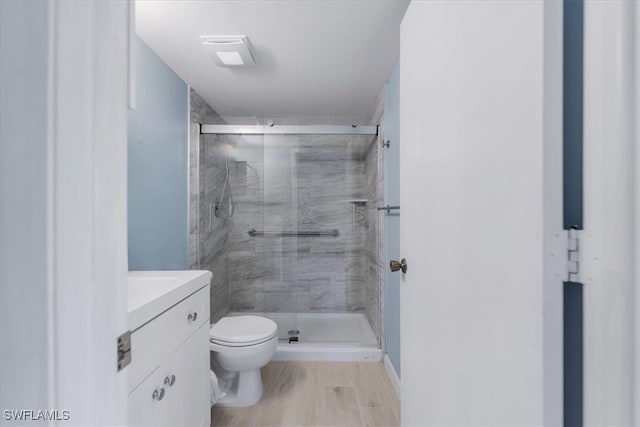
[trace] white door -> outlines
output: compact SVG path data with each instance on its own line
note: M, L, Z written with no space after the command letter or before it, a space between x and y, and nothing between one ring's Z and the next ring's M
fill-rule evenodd
M0 195L2 210L0 217L0 349L0 407L4 410L33 410L34 416L24 415L22 420L37 417L40 410L56 411L43 416L70 419L58 423L68 425L124 425L126 421L126 400L127 370L117 371L117 337L126 330L126 294L127 250L126 195L128 35L133 31L130 18L133 2L2 2L0 6L0 130ZM3 415L3 422L17 423L20 415Z
M640 425L640 277L640 79L640 2L612 1L608 2L584 2L584 226L581 248L581 274L584 285L584 425Z
M561 424L561 274L556 271L561 224L560 164L561 16L558 5L539 2L414 1L410 4L401 26L400 100L401 254L409 266L401 280L402 418L403 425L524 425Z

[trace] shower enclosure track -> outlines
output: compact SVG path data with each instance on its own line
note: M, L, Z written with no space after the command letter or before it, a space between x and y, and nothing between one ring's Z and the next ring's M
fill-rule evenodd
M378 125L372 125L365 126L355 125L348 126L334 125L275 125L271 126L257 125L226 125L202 124L200 128L201 134L228 134L251 135L262 135L266 134L283 135L289 134L304 135L378 135Z

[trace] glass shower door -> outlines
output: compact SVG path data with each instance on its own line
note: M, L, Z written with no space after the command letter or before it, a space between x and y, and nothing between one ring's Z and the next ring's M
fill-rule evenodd
M264 156L263 217L264 232L259 241L262 245L264 269L264 307L265 315L278 323L279 339L286 342L296 342L300 337L301 332L298 323L298 313L305 310L307 296L304 287L296 273L298 266L298 212L295 158L297 136L264 134Z
M371 136L318 134L268 134L264 135L264 220L265 234L262 240L265 266L264 289L265 315L279 323L280 339L288 341L296 338L305 343L357 343L360 339L360 324L352 315L365 312L367 295L365 290L366 264L365 244L367 202L365 176L365 152L371 141ZM375 300L378 295L368 295L369 302ZM372 225L372 232L378 228Z
M263 158L264 140L262 135L229 134L225 136L231 160L229 171L229 187L230 209L224 212L229 218L229 234L221 244L226 250L226 281L229 290L230 314L263 314L265 308L264 299L264 283L263 276L264 264L261 240L252 236L251 230L262 230L264 214L263 207Z

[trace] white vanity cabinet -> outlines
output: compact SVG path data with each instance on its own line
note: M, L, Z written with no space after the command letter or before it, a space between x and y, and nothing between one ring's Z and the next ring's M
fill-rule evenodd
M137 319L132 315L131 353L132 357L129 372L128 420L130 426L210 426L209 381L209 283L211 272L194 272L203 274L179 293L172 287L173 297L164 299L164 303L157 306L155 310L147 310L148 314ZM174 276L165 276L164 281L174 280ZM144 286L154 287L142 279ZM157 274L161 272L147 272Z

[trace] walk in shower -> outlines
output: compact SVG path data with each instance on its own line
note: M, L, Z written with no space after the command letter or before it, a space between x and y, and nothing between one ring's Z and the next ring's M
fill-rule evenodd
M225 315L258 314L274 320L278 324L280 343L274 359L305 360L381 360L381 315L378 252L379 240L377 203L378 195L378 139L376 126L331 126L233 125L207 122L204 116L200 125L192 124L192 171L191 187L197 186L198 191L192 191L192 219L193 268L210 269L214 275L211 306L213 322Z

